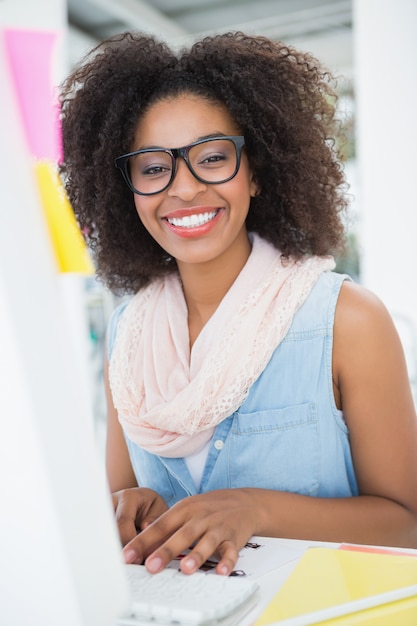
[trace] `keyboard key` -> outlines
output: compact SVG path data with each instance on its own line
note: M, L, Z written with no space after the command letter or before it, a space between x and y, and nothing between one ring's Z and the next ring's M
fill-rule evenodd
M126 569L131 593L131 607L132 615L139 619L149 621L155 620L161 623L172 623L196 626L212 623L225 617L230 614L253 596L258 587L257 583L252 579L233 578L199 572L191 575L186 575L176 569L168 568L157 574L150 574L143 565L126 565Z

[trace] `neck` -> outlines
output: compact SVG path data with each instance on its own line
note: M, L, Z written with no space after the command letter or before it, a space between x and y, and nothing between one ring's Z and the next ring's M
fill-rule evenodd
M184 264L178 261L178 267L183 287L184 295L188 310L188 319L190 338L190 346L192 346L200 331L213 314L243 268L250 254L251 248L248 238L245 245L241 247L238 254L234 250L232 255L227 251L219 257L209 262L194 264Z

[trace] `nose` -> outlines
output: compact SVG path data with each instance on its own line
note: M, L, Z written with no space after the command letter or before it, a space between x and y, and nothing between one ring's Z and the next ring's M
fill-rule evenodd
M173 196L180 197L184 200L190 200L196 196L199 193L205 190L207 185L196 178L190 170L187 164L183 158L179 157L176 162L176 172L173 180L167 191L169 196Z

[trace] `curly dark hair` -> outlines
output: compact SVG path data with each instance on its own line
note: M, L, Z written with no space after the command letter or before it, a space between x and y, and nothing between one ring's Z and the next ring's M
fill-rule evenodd
M237 32L208 37L177 53L155 37L142 34L124 33L101 43L77 66L62 86L61 93L64 157L60 170L72 207L95 258L98 276L116 293L133 293L158 276L175 271L176 265L148 233L139 220L132 195L114 164L115 157L130 151L138 120L153 103L170 96L186 93L200 95L210 101L224 103L245 137L248 160L260 193L252 199L247 219L247 229L258 234L276 246L284 255L327 254L343 249L345 230L342 215L347 206L343 170L333 141L338 129L333 77L316 59L282 43Z

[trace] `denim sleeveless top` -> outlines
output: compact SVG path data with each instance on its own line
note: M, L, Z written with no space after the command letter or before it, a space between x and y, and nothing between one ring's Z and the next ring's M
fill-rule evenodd
M359 495L349 443L349 433L341 412L335 405L332 381L332 357L334 317L337 300L342 283L349 277L332 272L324 272L297 313L284 339L274 352L267 367L251 388L248 397L236 411L216 427L210 446L199 489L197 490L183 458L164 458L145 451L126 437L132 465L139 485L153 489L161 495L169 506L186 496L218 489L246 487L256 487L291 492L319 497L346 497ZM122 305L115 311L109 324L108 345L110 355L117 328L117 322L126 305Z

